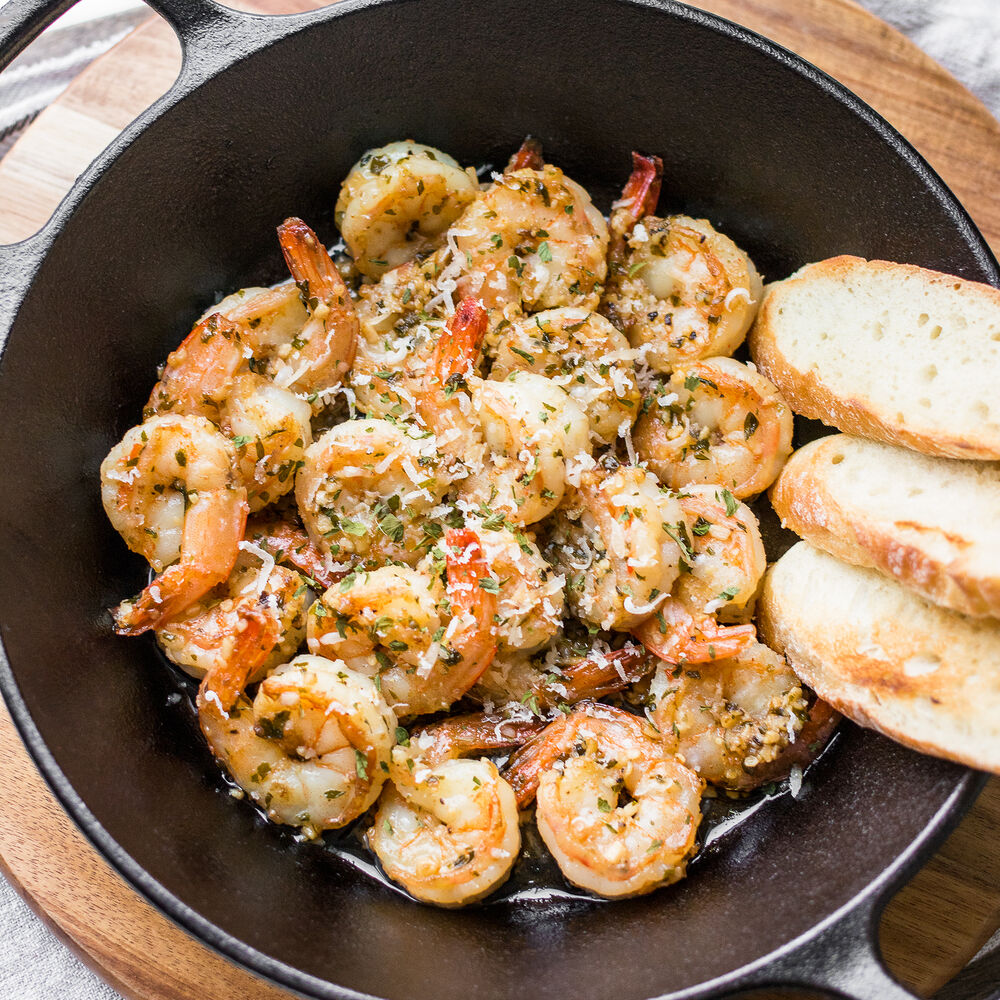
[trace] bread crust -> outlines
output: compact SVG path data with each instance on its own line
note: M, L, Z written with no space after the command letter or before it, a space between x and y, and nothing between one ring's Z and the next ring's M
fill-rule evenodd
M770 499L783 524L815 546L852 565L875 568L937 604L969 616L1000 616L1000 559L976 559L977 547L983 544L974 529L959 536L939 524L908 518L904 505L899 508L899 519L889 520L866 504L866 494L862 488L850 494L831 485L828 473L833 455L865 444L845 435L833 435L814 441L794 453L770 491ZM923 471L913 470L912 484L922 485ZM898 457L904 460L909 453L901 450Z
M766 286L761 310L748 337L750 355L763 374L776 385L795 412L847 432L906 447L934 456L991 460L1000 459L1000 435L985 428L974 437L963 436L940 424L932 428L919 429L908 426L894 415L880 410L876 402L861 395L847 395L830 390L815 366L803 371L791 364L781 348L778 314L784 299L804 283L819 277L847 283L882 272L917 278L928 286L953 289L960 284L963 294L978 297L1000 316L1000 289L911 265L842 255L805 266L788 278Z
M1000 774L1000 673L994 666L1000 659L1000 625L992 620L975 621L931 604L873 570L849 566L800 542L768 570L758 605L758 629L765 643L786 656L799 677L836 709L862 726L872 728L913 749Z

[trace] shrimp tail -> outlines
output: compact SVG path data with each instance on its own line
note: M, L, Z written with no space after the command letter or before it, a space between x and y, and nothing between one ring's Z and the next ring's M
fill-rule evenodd
M438 341L434 352L433 370L440 386L444 387L452 376L469 374L474 368L488 327L488 313L478 300L472 296L467 296L461 301L448 322L446 332Z
M252 608L240 611L240 629L237 633L232 650L223 663L206 673L199 688L197 701L200 710L212 701L222 713L228 713L236 703L245 690L248 680L272 652L280 637L280 628L276 621Z
M453 640L453 644L462 657L462 671L466 681L465 690L472 686L491 664L497 651L496 630L497 598L489 583L493 583L489 567L478 537L471 529L449 529L445 534L447 588L453 615L469 619L471 623L463 626Z
M326 557L317 547L304 529L291 521L274 518L256 518L247 523L246 538L267 551L280 563L287 563L307 576L309 581L326 590L342 579L347 571L335 572L329 570Z
M536 692L541 703L550 703L557 694L556 703L574 704L584 698L599 699L638 682L654 671L656 662L642 646L631 644L619 650L606 654L594 652L561 671L559 680L554 686L549 682L543 682L542 691Z
M170 411L199 414L207 407L210 415L214 414L223 403L238 371L244 363L243 344L239 326L220 313L212 313L195 326L176 350L169 355L160 380L154 388L143 412L144 419Z
M326 716L335 718L348 742L355 752L355 770L357 781L357 796L364 799L375 780L381 781L379 770L379 757L377 747L371 742L371 734L365 726L359 724L356 719L356 711L351 705L334 700L326 707Z
M788 745L773 761L761 765L747 772L734 784L737 789L744 791L752 789L769 782L784 780L795 765L803 769L817 759L832 738L842 718L832 706L817 697L809 709L805 721L794 742Z
M576 727L576 716L561 715L546 726L544 730L524 745L512 757L503 771L503 776L513 789L519 811L527 808L535 797L542 774L553 766L572 740Z
M627 210L632 220L633 224L643 217L654 213L659 197L662 178L663 166L661 158L657 156L645 156L633 150L632 155L633 170L624 188L619 207Z
M729 658L737 655L750 644L756 641L756 630L753 624L726 626L711 621L699 627L697 631L698 638L681 647L680 655L684 663L703 663L722 658Z
M181 559L150 583L134 601L125 601L112 611L116 633L125 636L134 636L161 626L184 611L214 587L229 577L238 556L238 542L243 535L249 509L244 488L227 490L222 497L202 497L190 510L185 520Z
M541 141L531 136L527 136L517 151L510 157L505 173L523 169L542 170L544 163Z
M699 621L676 601L666 600L659 613L636 628L633 633L648 650L661 660L674 665L700 663L736 656L747 646L756 640L756 629L752 624L729 626L721 625L710 615Z
M610 219L611 240L610 255L616 260L623 258L625 251L625 239L640 219L654 212L659 198L663 168L661 159L656 156L645 156L633 150L632 156L633 170L623 189L622 196L615 204Z
M450 717L442 722L420 727L411 734L410 741L430 737L434 741L430 749L422 753L422 759L431 766L444 760L490 753L515 750L543 731L547 723L537 720L510 719L498 714L480 712Z
M315 232L301 218L289 217L277 229L281 249L290 273L308 303L315 297L320 299L320 293L325 292L332 286L343 286L343 280Z
M336 365L337 372L341 378L353 365L357 342L358 322L348 288L325 248L312 229L302 220L296 217L289 217L277 229L280 246L290 273L311 316L322 324L323 335L313 333L302 353L312 355L312 364L317 365L324 360L324 354L330 350L339 354ZM313 341L320 345L313 349Z

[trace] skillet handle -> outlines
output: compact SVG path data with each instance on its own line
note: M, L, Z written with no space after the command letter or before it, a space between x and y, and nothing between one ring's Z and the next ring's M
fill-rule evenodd
M204 67L210 70L217 65L230 62L235 49L238 53L241 44L239 32L230 29L256 17L256 15L241 12L210 0L145 0L148 6L167 21L176 33L182 46L184 62L180 79L188 72L192 72L197 64L204 63Z
M8 0L0 8L0 70L5 68L35 39L61 15L75 4L78 0ZM9 323L18 307L40 261L47 241L41 232L21 242L10 246L0 245L0 351L5 340Z
M184 69L170 91L178 90L182 78L194 79L231 55L235 40L233 31L219 30L221 26L233 24L248 17L208 0L148 0L148 5L167 20L178 34L184 54ZM0 353L10 327L51 239L48 222L39 232L14 245L0 245ZM4 69L48 27L78 1L70 0L0 0L0 72Z
M836 918L807 942L793 948L739 985L743 988L763 989L788 987L819 991L844 1000L920 1000L917 996L898 983L885 967L878 945L878 923L887 898L877 895Z
M77 0L7 0L0 9L0 71L4 68L65 11L74 6Z

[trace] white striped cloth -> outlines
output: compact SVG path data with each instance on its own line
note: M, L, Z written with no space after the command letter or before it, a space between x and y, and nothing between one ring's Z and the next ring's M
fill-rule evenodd
M904 32L955 75L1000 117L1000 0L861 0L862 4ZM0 876L0 997L21 1000L123 1000L118 994L85 968L24 904L9 885ZM131 0L84 0L71 12L61 33L68 37L52 40L46 58L52 60L46 68L33 53L42 40L20 58L21 69L12 81L6 73L0 78L0 153L5 129L15 124L12 118L26 119L54 98L85 62L113 43L135 20L137 5ZM1000 948L1000 934L986 948ZM95 29L93 18L107 19ZM19 102L16 116L11 113L15 101Z

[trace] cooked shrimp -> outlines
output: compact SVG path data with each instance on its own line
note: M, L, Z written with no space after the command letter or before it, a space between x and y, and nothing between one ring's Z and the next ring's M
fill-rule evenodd
M752 322L762 293L762 282L751 261L729 238L715 230L708 221L679 216L660 219L650 216L634 227L628 240L629 249L623 261L612 265L612 274L602 310L626 335L635 348L648 346L643 355L647 365L668 372L677 362L732 353L741 344Z
M274 565L274 560L256 546L245 541L240 543L241 552L229 579L156 630L156 640L168 658L193 677L202 678L209 671L222 668L240 645L238 640L248 621L255 618L263 622L260 644L270 643L270 652L247 679L251 684L269 670L292 657L305 639L307 610L311 596L301 576L294 571Z
M659 661L637 645L629 645L614 651L603 642L590 640L585 646L569 641L558 642L543 653L498 656L469 693L473 699L490 706L523 705L536 716L555 709L565 710L581 700L602 698L637 683L651 673Z
M496 594L499 584L491 574L476 534L468 529L449 529L443 538L447 585L444 589L432 568L382 567L371 572L353 574L331 589L310 609L307 625L309 649L342 659L354 668L376 677L378 686L400 718L444 710L460 698L489 666L496 652Z
M418 568L403 566L384 566L371 570L352 573L326 591L310 608L307 625L307 639L310 652L342 660L352 668L366 674L375 675L389 668L411 676L414 683L421 679L417 674L422 666L424 675L435 669L439 655L450 656L432 637L438 634L443 638L446 615L444 607L444 587L428 563ZM377 685L389 696L389 689L381 675Z
M359 288L358 313L365 343L377 353L394 350L409 354L410 331L434 319L448 318L459 300L472 295L489 310L493 327L522 312L565 306L596 309L606 273L607 225L586 192L557 168L546 165L539 169L528 168L509 170L480 195L445 233L445 244L423 261L411 261L383 274L379 281ZM498 334L490 333L486 340L494 347Z
M453 158L435 148L408 140L394 142L382 147L366 151L352 168L342 185L335 212L335 219L358 270L369 277L376 278L386 271L433 249L448 228L480 192L474 169L463 170Z
M293 490L297 470L303 465L305 450L311 443L310 404L259 375L244 374L234 380L226 399L222 428L235 444L241 480L246 485L250 511L258 511Z
M482 434L470 395L480 383L479 368L481 348L488 324L487 312L476 299L468 297L462 300L445 323L425 316L402 337L378 339L375 347L363 336L358 366L351 379L359 407L370 413L393 418L413 415L434 433L438 449L448 460L456 477L465 478L467 466L480 467L483 460Z
M247 491L251 511L259 510L291 490L304 448L311 442L311 406L291 392L248 370L247 359L250 349L240 326L219 313L214 313L198 323L179 348L171 354L143 412L146 418L167 413L210 418L235 444L238 454L238 471Z
M773 483L790 454L794 415L776 387L754 369L731 358L714 358L677 366L668 381L651 395L632 434L637 456L653 470L664 484L676 489L695 483L725 484L734 496L741 499L761 492Z
M597 703L581 703L570 715L559 718L512 760L506 774L522 806L535 794L538 830L566 878L574 884L610 899L643 894L681 879L695 849L703 781L680 761L669 756L649 723L619 709Z
M239 327L243 341L248 347L253 371L274 381L276 385L323 402L322 397L341 383L353 363L358 333L358 318L347 287L325 249L309 226L298 218L288 218L278 229L279 242L294 283L284 283L269 289L253 288L241 290L223 299L210 311L220 313Z
M388 335L374 332L364 323L351 384L359 407L370 416L396 417L415 414L438 435L441 449L453 452L466 451L478 433L468 400L469 383L478 373L481 347L488 323L487 312L474 298L466 297L446 321L420 314L416 315L414 324L402 322Z
M607 271L608 230L604 218L593 205L587 192L555 166L545 165L540 169L517 169L503 174L467 209L450 230L455 242L449 267L457 265L458 295L475 295L489 308L512 314L566 306L596 309Z
M534 540L515 526L509 526L501 513L465 511L464 524L476 532L493 578L497 580L496 638L499 651L533 651L545 645L562 630L564 609L563 579L543 558ZM331 584L331 602L320 602L314 609L310 632L312 647L316 652L332 652L353 664L355 655L367 656L370 651L363 643L360 654L338 634L333 618L326 620L332 606L340 608L339 614L349 614L348 606L362 607L370 598L374 606L366 626L370 627L377 617L383 621L379 644L392 660L402 659L415 668L422 662L429 644L428 638L440 625L433 606L442 599L429 563L423 563L419 569L410 571L403 567L383 567L356 577L348 593L338 597L339 590ZM384 646L407 644L409 651L387 651ZM403 622L415 623L405 628Z
M310 444L310 404L289 389L307 393L328 389L340 380L353 359L358 323L345 285L313 232L301 220L289 219L278 229L282 248L297 284L267 290L236 293L221 302L199 322L178 349L172 353L146 407L145 416L170 412L208 417L238 446L240 473L247 490L251 510L257 511L290 491L305 448ZM294 303L301 298L309 311Z
M235 471L235 455L231 444L206 418L175 415L157 416L127 431L122 441L112 449L101 465L102 497L106 513L131 550L145 557L160 575L136 599L125 601L113 612L119 634L137 635L179 614L228 577L235 563L248 511L246 492Z
M684 554L688 570L680 575L672 594L688 606L715 615L724 622L744 622L750 620L754 601L766 568L766 558L757 518L746 504L738 502L727 490L712 486L689 486L678 497L689 526L690 547Z
M720 625L718 620L742 622L749 620L753 601L766 567L766 558L756 518L747 506L736 500L727 490L709 486L692 486L678 498L686 518L671 526L680 544L686 570L681 573L671 593L656 612L633 632L651 652L670 663L695 663L735 656L756 637L753 625Z
M448 907L465 905L483 898L506 880L520 850L519 817L513 791L489 759L460 759L489 750L505 750L523 743L538 727L481 716L452 717L411 736L407 742L394 749L390 766L391 783L384 792L366 841L378 857L388 877L422 901Z
M565 580L544 558L534 540L514 525L509 525L501 512L465 512L465 524L477 532L487 562L494 577L498 579L496 630L498 651L502 653L535 651L545 645L562 631L565 602L563 589Z
M309 321L310 315L299 289L289 278L272 287L245 287L227 295L205 312L200 321L216 312L237 325L253 359L253 369L263 374L268 373L272 357L279 361L278 353L288 353L291 349L290 345Z
M261 684L252 704L242 692L246 670L210 671L202 681L197 699L201 728L215 756L241 788L251 796L273 822L297 826L305 837L316 838L322 830L341 827L359 816L377 799L385 778L395 734L395 718L371 680L338 663L305 654L272 671Z
M741 343L754 318L762 291L761 279L748 256L707 221L680 215L664 218L653 217L659 186L660 161L633 155L634 169L620 203L611 218L612 241L607 288L601 310L628 338L633 347L642 348L646 364L668 373L675 363L715 355L730 355Z
M765 765L773 763L796 739L803 725L808 703L798 679L783 657L759 642L752 642L735 656L689 667L660 665L649 688L650 717L668 748L708 782L733 789L748 789L759 784L758 769L766 775Z
M246 363L245 346L240 326L219 312L213 312L199 321L178 348L169 355L160 378L152 392L143 414L146 418L171 412L192 416L202 416L220 424L220 413L232 389L233 380Z
M423 313L413 313L386 331L378 330L362 319L354 365L349 377L349 385L355 396L357 409L369 417L394 418L414 413L418 395L430 379L437 344L445 332L445 319L431 317Z
M280 349L277 354L282 363L274 377L277 384L305 393L311 393L329 389L343 380L353 362L357 342L358 321L352 299L341 275L311 228L300 219L292 217L278 227L279 242L288 268L310 315L309 320L287 347L291 349L286 353Z
M563 388L587 413L592 437L597 445L610 445L623 427L631 427L639 412L639 397L633 363L634 353L625 337L603 316L583 309L561 308L519 318L502 330L490 376L494 380L504 379L513 371L523 370L544 376Z
M358 557L415 563L424 555L424 545L438 537L425 535L426 513L439 503L449 484L441 469L435 438L425 432L421 434L384 420L357 419L334 426L307 449L294 486L300 516L317 547L343 559Z
M504 381L488 381L480 383L472 398L490 455L486 466L462 485L462 491L471 500L503 513L514 523L528 525L541 520L558 507L566 488L568 462L591 464L589 422L584 411L563 389L544 377L530 373L514 371Z
M478 419L473 412L472 399L468 391L472 381L478 386L482 383L476 376L476 367L488 323L487 311L473 297L463 299L449 320L436 345L426 379L416 394L416 410L421 420L434 434L438 450L453 462L478 467L482 463L481 433Z
M681 553L675 525L684 518L679 500L665 492L652 474L633 466L623 466L610 475L593 472L584 474L578 489L555 515L545 553L566 576L567 601L577 616L597 627L628 631L647 619L666 599L677 577Z

